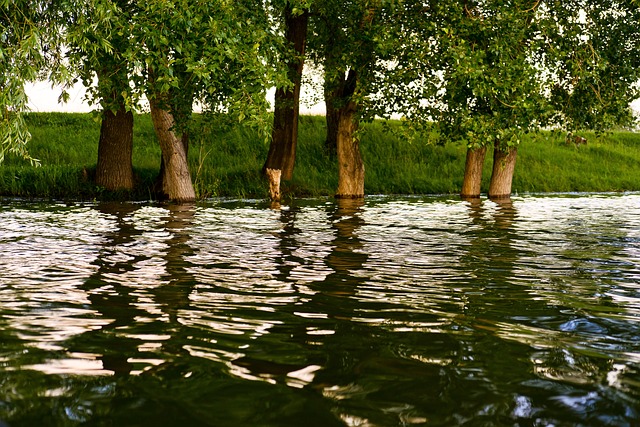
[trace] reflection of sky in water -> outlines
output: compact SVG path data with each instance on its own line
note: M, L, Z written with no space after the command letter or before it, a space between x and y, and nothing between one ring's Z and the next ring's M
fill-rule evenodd
M431 199L368 199L363 206L338 211L334 203L309 203L276 211L252 204L237 207L218 202L180 211L153 205L129 205L127 212L119 214L97 206L10 205L0 209L0 323L5 334L35 352L33 356L1 356L7 370L30 369L50 374L111 375L122 369L129 375L144 374L185 355L223 366L227 376L303 389L327 373L325 361L307 360L307 353L345 351L341 336L347 331L364 331L385 341L415 336L416 343L395 348L393 356L369 356L354 366L360 373L394 375L407 370L429 378L440 378L442 372L466 382L475 375L490 381L499 371L481 357L483 337L521 345L520 363L525 361L537 379L523 381L523 388L547 391L549 401L579 412L603 396L613 399L616 392L639 396L638 379L640 319L640 195L610 197L514 197L512 205ZM382 386L328 382L320 387L322 395L336 402L360 398ZM535 417L542 405L523 393L510 397L512 419ZM86 337L97 342L124 346L122 361L102 364L108 353L97 344L83 348ZM428 418L421 412L388 404L387 411L397 411L405 424L422 423ZM604 387L602 395L562 391L556 384ZM346 410L340 416L346 425L368 420Z

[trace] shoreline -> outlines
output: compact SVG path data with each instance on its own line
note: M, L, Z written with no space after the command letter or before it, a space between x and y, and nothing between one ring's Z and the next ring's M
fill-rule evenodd
M92 183L91 175L95 169L100 126L92 113L29 113L26 118L33 137L28 146L30 154L41 161L42 167L33 167L21 159L8 156L0 166L0 197L13 197L34 199L93 200L157 200L152 189L160 165L160 153L149 115L135 115L133 164L138 187L130 192L108 192ZM519 147L512 195L531 193L615 193L640 191L640 133L619 131L597 136L588 132L580 133L589 141L578 147L564 145L564 134L556 131L545 131L527 135ZM395 134L385 131L382 121L363 125L361 144L366 170L365 195L439 195L458 196L462 182L466 147L463 141L435 145L433 134L410 142ZM212 124L208 122L192 140L189 156L192 178L199 199L222 197L268 199L268 184L260 174L269 146L256 130L244 125ZM301 116L300 121L299 146L293 180L282 183L283 201L307 197L332 197L337 187L337 161L324 152L325 124L323 116ZM482 192L486 194L491 165L490 149L484 165ZM397 122L388 122L391 129L397 129Z

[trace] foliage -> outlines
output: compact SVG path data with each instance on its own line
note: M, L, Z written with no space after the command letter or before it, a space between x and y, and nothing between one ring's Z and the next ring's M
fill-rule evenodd
M42 53L42 29L37 25L42 11L28 0L14 1L2 0L0 4L0 151L0 163L4 158L7 152L16 154L30 159L25 146L30 137L21 114L26 109L27 99L24 89L24 82L36 78L44 60Z
M164 103L163 107L172 112L181 127L187 127L194 102L205 111L213 113L234 113L239 121L248 117L262 123L267 106L265 91L277 77L270 65L275 39L271 31L266 10L249 1L228 2L221 0L208 2L179 0L160 1L124 0L96 0L95 10L87 10L76 16L68 26L67 41L71 47L69 57L78 76L89 89L90 100L107 108L118 107L112 103L114 92L124 101L128 109L135 109L144 98L151 96ZM99 25L91 19L95 16L111 16L109 25ZM94 43L96 39L108 41L101 46Z
M460 134L470 145L489 145L497 140L507 146L517 145L523 132L540 125L544 106L537 87L537 75L534 64L529 60L528 53L539 51L539 44L535 40L530 22L536 9L527 6L531 3L527 1L510 8L484 4L475 6L467 4L458 9L443 11L448 15L460 17L448 28L441 29L442 35L439 40L440 58L443 62L438 68L444 71L444 95L441 100L448 107L439 112L438 121L444 134Z
M570 129L583 128L606 130L618 125L631 126L633 119L629 104L640 95L640 89L637 84L640 74L640 10L637 2L621 1L574 1L568 2L550 1L541 15L540 24L545 42L555 48L545 51L544 64L552 73L549 83L550 100L556 113L555 122Z
M78 79L89 86L89 99L103 108L114 108L122 101L133 110L146 95L158 98L174 114L180 127L191 126L193 104L201 105L209 131L224 132L223 121L250 121L264 140L270 133L271 124L265 90L290 85L285 66L291 52L284 42L281 14L287 5L296 13L310 10L309 59L324 71L328 91L341 87L339 104L354 101L361 120L400 114L417 130L421 141L463 141L469 148L498 142L512 147L526 140L529 132L547 128L604 130L631 123L629 102L638 97L640 73L640 8L637 0L461 0L442 2L431 0L275 0L262 1L120 0L91 0L84 2L44 0L0 0L0 161L8 151L29 159L25 146L29 136L22 114L27 104L23 84L39 77L69 85ZM194 138L206 145L209 133L204 132ZM204 147L202 153L211 152L212 147Z
M359 119L367 121L377 116L386 117L391 113L385 98L379 96L381 79L394 59L398 46L389 32L401 23L393 20L393 12L398 2L381 0L353 0L347 1L319 0L313 3L311 19L311 32L308 44L310 61L316 66L323 69L325 82L325 94L331 94L328 101L335 103L335 108L340 108L350 101L355 102Z
M132 16L138 11L134 2L126 0L95 0L84 7L70 12L65 20L65 42L67 46L68 74L63 82L69 84L81 81L87 89L86 100L91 104L98 104L104 109L118 110L122 102L129 111L135 108L136 101L130 83L130 78L134 70L134 63L127 61L126 52L131 49L130 36Z
M404 24L395 31L401 49L400 60L385 76L384 97L392 101L394 111L402 113L416 128L432 122L439 123L442 137L465 141L471 147L492 144L497 141L506 146L516 146L527 132L548 127L606 129L616 124L629 124L630 117L629 102L637 97L638 57L640 38L638 34L638 8L627 2L573 0L569 1L520 0L513 2L498 0L469 0L450 2L405 1L399 11Z
M26 145L30 137L22 115L27 109L28 100L24 90L24 83L39 79L48 79L53 83L70 84L74 81L68 66L70 57L65 56L65 50L71 46L71 51L78 48L76 42L80 42L77 32L95 31L99 28L110 28L112 16L109 9L103 6L109 2L98 0L92 0L84 2L46 0L1 0L0 5L0 107L2 123L0 130L0 137L2 144L0 150L0 162L4 159L5 152L12 152L28 159L33 163L38 163L27 152ZM102 34L98 34L89 39L83 39L86 46L95 52L99 50L109 53L111 49L109 42ZM64 99L69 95L63 94L60 99ZM86 20L90 15L91 21Z

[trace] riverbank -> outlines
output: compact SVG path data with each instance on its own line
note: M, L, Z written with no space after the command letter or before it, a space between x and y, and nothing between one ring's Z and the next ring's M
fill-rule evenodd
M100 125L91 114L45 113L32 113L27 118L33 138L29 145L30 154L41 161L41 167L33 168L28 162L8 156L0 168L0 195L14 197L85 199L115 199L120 198L146 200L153 198L152 188L160 163L160 152L149 115L137 115L135 119L133 164L138 183L133 193L112 194L93 184L91 177L95 168ZM600 136L585 132L588 143L579 147L564 144L564 134L544 132L530 135L520 146L513 184L513 193L538 192L599 192L640 190L640 133L616 132ZM428 144L426 140L409 142L385 132L381 123L364 126L361 143L366 169L365 190L367 194L458 194L462 184L466 149L462 143L451 143L443 146ZM227 127L208 124L193 136L189 156L193 180L199 197L230 197L267 198L268 186L259 173L269 149L268 142L255 131L241 126ZM323 117L305 116L300 118L298 156L293 180L282 184L285 197L316 196L332 196L337 186L337 168L335 159L325 153L323 146L325 135ZM491 171L491 153L485 161L483 192L487 189Z

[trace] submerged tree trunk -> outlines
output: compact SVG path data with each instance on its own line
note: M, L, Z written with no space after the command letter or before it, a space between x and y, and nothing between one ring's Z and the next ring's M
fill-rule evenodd
M465 168L462 188L461 193L461 197L466 198L476 198L480 197L481 191L481 184L483 168L487 147L485 146L478 148L468 148L466 158Z
M496 144L494 151L493 168L488 196L493 199L509 198L511 194L512 182L517 156L517 150L515 147L505 150L501 148Z
M132 190L134 185L132 162L133 136L133 113L126 110L125 105L121 102L117 111L115 112L108 108L103 112L100 132L95 183L111 191L118 190Z
M270 198L272 202L280 202L280 190L281 174L281 170L268 168L266 170L266 175L269 182L269 186Z
M339 167L338 186L336 197L341 198L360 198L364 197L364 187L365 169L360 150L359 141L355 134L358 128L358 121L356 115L356 107L354 101L349 101L346 106L339 111L337 126L337 158Z
M174 131L175 121L173 115L168 111L159 106L156 100L150 100L150 107L153 124L160 144L162 155L162 166L164 170L162 182L162 191L170 200L178 202L189 202L195 200L195 193L187 161L187 154L183 140L176 135Z
M338 187L335 197L340 198L364 198L364 185L365 169L361 154L359 142L356 134L359 124L357 113L357 103L352 98L355 92L358 81L358 73L352 69L346 73L337 68L332 70L325 70L325 95L332 106L331 110L332 118L327 117L328 124L331 119L335 124L335 132L336 150L338 165ZM326 114L330 114L328 109ZM331 62L327 61L327 65Z
M166 172L164 156L165 155L161 154L161 159L160 170L156 180L154 184L154 190L162 192L164 187L164 183L166 180ZM179 137L183 146L185 152L185 156L188 160L189 146L189 134L186 132Z
M286 40L293 48L297 56L296 60L290 61L288 65L288 77L293 84L292 88L277 88L275 95L274 124L269 152L263 170L265 174L268 169L278 169L282 171L281 177L285 180L291 180L293 173L296 154L298 130L299 103L308 21L308 11L298 15L294 15L292 5L287 3L285 11Z
M327 25L327 30L324 54L325 77L324 88L325 101L327 106L327 132L326 149L330 154L334 138L337 152L338 170L338 188L336 194L336 198L364 198L365 168L360 149L360 145L357 133L359 122L359 91L363 75L370 73L376 60L373 45L368 41L363 40L350 47L358 51L359 60L355 64L347 65L344 56L345 48L339 35L343 34L343 30L338 22L330 21ZM360 24L361 29L366 33L370 27L377 9L373 6L367 8Z

